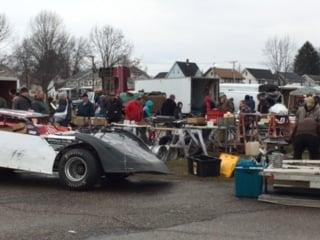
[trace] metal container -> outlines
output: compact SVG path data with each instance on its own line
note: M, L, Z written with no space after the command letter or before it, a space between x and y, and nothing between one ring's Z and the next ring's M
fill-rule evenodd
M272 164L272 167L275 168L282 168L284 156L285 155L279 152L273 152L269 157L270 164Z

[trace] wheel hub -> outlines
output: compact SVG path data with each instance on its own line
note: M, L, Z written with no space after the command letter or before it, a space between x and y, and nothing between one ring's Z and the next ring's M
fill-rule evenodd
M87 165L85 161L80 157L71 157L67 162L65 165L65 166L64 170L67 178L72 181L80 181L84 179L87 173Z

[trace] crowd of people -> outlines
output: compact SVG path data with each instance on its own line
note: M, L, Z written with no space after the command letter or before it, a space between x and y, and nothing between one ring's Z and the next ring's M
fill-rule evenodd
M176 103L176 100L175 95L170 95L163 103L161 107L161 108L156 111L156 109L154 109L154 102L150 100L147 100L144 104L142 99L140 98L133 100L129 101L126 105L124 113L125 113L125 120L133 121L138 123L139 122L146 118L149 118L155 115L167 116L171 117L175 119L181 119L183 118L182 111L183 104L180 102Z
M85 117L100 117L105 118L110 122L118 122L124 119L130 121L141 122L144 118L149 118L155 115L170 116L176 119L183 119L182 109L183 107L183 102L176 102L176 97L172 94L165 100L160 108L155 111L153 100L148 100L145 102L140 98L132 100L124 104L118 96L111 96L101 95L95 99L95 103L90 101L87 92L81 95L81 102L74 110L72 102L64 92L58 94L55 98L51 97L46 98L43 90L37 90L32 97L29 94L29 89L22 87L18 94L14 89L9 92L12 104L12 109L38 112L39 113L50 115L50 119L64 126L68 126L71 120L73 109L75 115ZM228 99L225 93L220 93L218 102L214 102L211 96L207 95L204 99L202 112L205 116L209 110L217 109L224 113L235 113L235 106L232 98ZM250 113L255 112L256 106L252 96L246 95L240 103L239 111L243 113ZM267 113L270 106L266 100L261 97L257 110L262 113ZM0 102L0 108L5 108L10 107L1 97Z
M96 98L94 102L90 101L87 93L81 94L81 101L74 109L74 105L65 92L58 93L55 98L51 97L46 97L42 90L37 90L31 96L28 88L22 87L17 93L15 89L10 90L9 94L11 98L11 104L8 104L4 98L0 98L0 108L11 108L15 110L30 111L49 115L50 121L57 123L63 126L67 126L70 124L73 114L82 117L97 117L106 118L110 122L119 122L125 119L130 121L141 122L143 119L152 117L156 114L167 116L171 116L177 119L182 119L182 102L175 103L175 95L170 95L168 99L166 99L157 113L155 113L154 106L154 102L150 100L144 102L142 98L135 99L123 104L119 96L107 96L102 94Z
M138 123L155 115L169 116L175 119L183 119L182 111L183 103L181 102L176 103L176 97L172 94L166 99L158 110L154 109L155 104L151 99L144 102L142 98L132 99L124 105L118 96L111 96L101 95L97 97L94 103L90 101L87 93L81 94L81 101L74 110L72 102L64 92L58 94L55 98L51 97L46 98L43 90L37 90L31 98L28 88L22 87L18 94L14 88L8 92L11 100L9 105L4 98L0 98L0 108L11 108L17 110L32 111L43 114L47 114L52 122L58 123L63 126L69 126L73 114L83 117L100 117L105 118L110 122L118 122L125 120ZM307 96L297 111L295 127L290 140L293 144L294 154L294 159L301 159L303 151L307 149L310 154L310 159L319 159L320 155L319 149L320 145L319 136L320 138L320 113L319 98L312 96ZM224 113L235 113L233 99L228 99L224 93L220 93L218 102L214 102L209 95L204 98L202 115L206 115L210 111L217 109ZM270 108L277 106L280 98L273 98L271 103L264 94L258 96L259 102L257 107L257 111L264 114L270 112ZM240 113L253 113L256 109L256 104L252 96L246 95L240 103L239 110Z

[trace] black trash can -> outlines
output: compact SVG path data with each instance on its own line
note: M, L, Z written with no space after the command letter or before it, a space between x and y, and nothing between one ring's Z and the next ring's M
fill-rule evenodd
M217 158L204 155L199 155L195 156L190 156L187 158L188 162L188 170L189 174L190 174L202 177L217 176L221 175L220 174L220 170L221 160Z

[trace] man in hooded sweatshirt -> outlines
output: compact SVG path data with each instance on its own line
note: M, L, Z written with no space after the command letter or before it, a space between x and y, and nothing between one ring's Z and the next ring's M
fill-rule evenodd
M315 160L319 159L319 151L320 143L319 139L320 133L320 108L314 97L310 96L304 99L305 105L299 108L297 112L296 119L296 125L292 134L294 153L294 159L302 159L302 155L305 149L307 149L309 153L310 160Z

